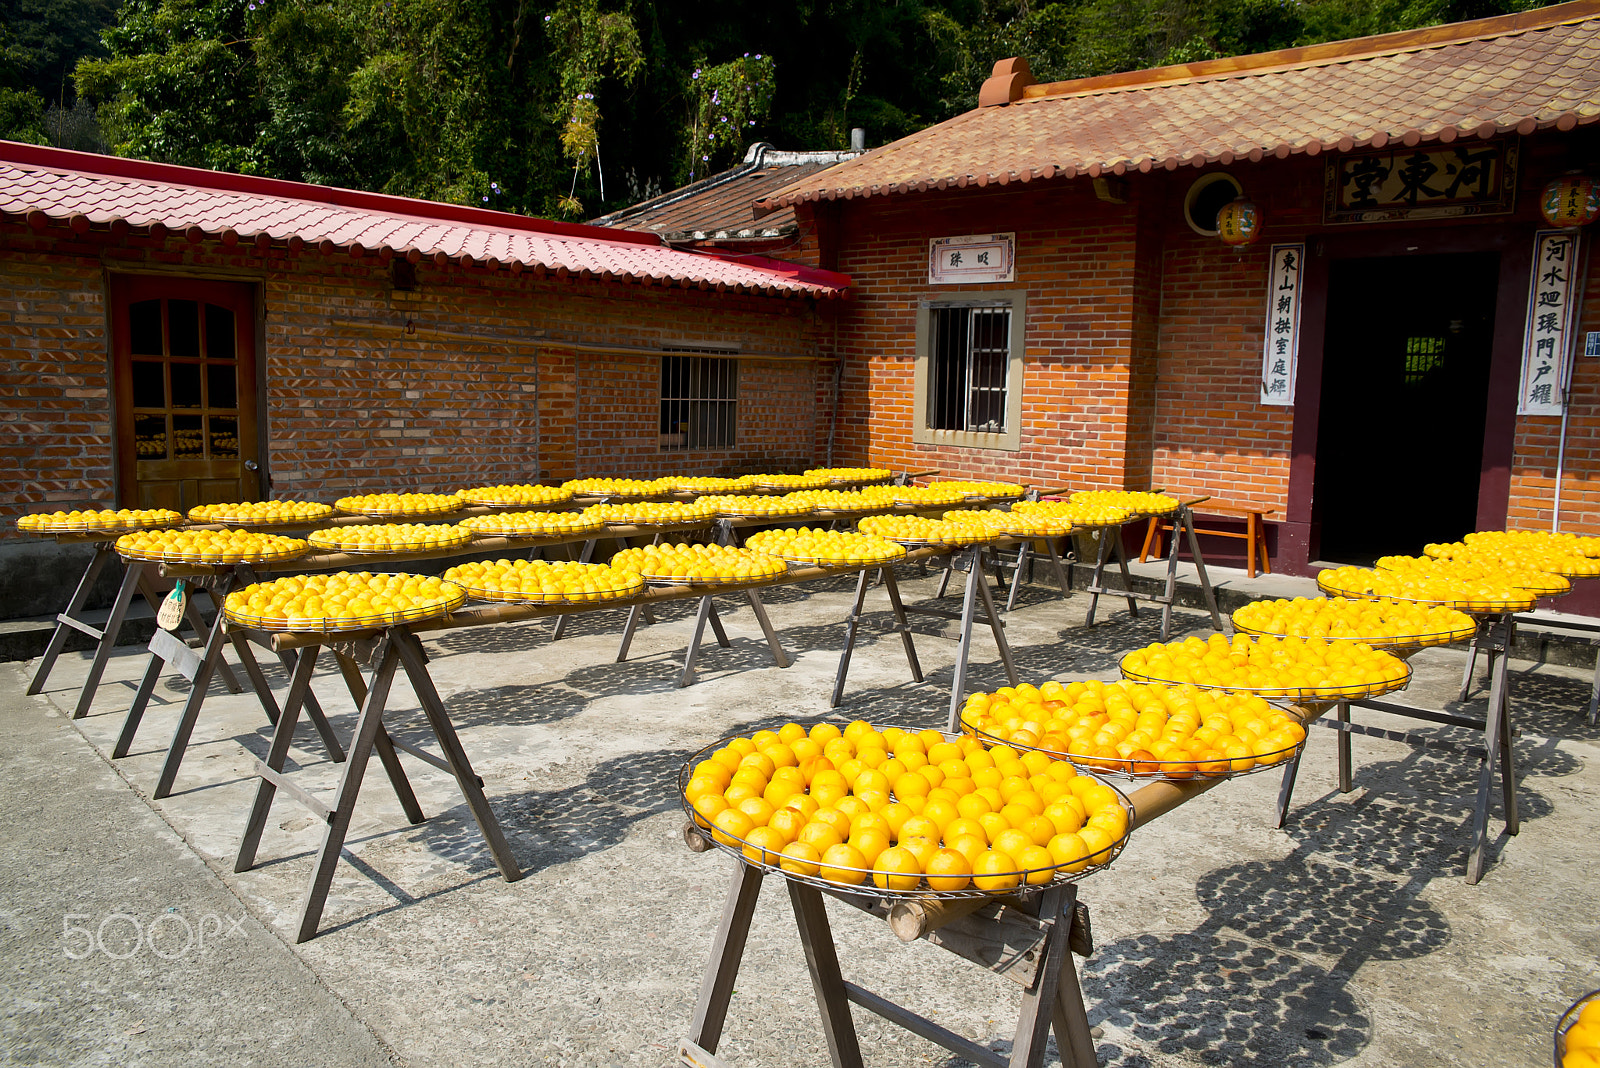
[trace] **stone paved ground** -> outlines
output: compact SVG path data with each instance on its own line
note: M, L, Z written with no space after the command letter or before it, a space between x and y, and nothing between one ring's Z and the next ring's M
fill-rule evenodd
M949 639L917 638L929 681L914 685L877 594L841 709L827 706L851 590L840 582L770 596L771 615L796 664L772 667L748 608L726 614L732 648L707 647L698 685L673 686L693 618L680 606L638 635L630 663L613 664L621 613L585 616L554 646L541 624L452 632L428 641L432 671L526 877L513 885L500 880L449 777L406 758L429 821L408 827L375 760L317 940L287 946L321 826L291 800L276 803L255 871L234 875L231 863L253 787L248 758L266 753L267 723L253 697L211 693L173 797L147 801L186 685L165 679L129 758L105 762L146 657L119 652L88 719L65 721L87 661L63 659L43 699L22 698L28 672L11 664L1 706L9 740L0 777L5 1014L0 1064L140 1064L666 1065L686 1028L731 873L728 860L683 849L673 781L684 756L732 730L830 716L923 725L943 723L955 646ZM1358 737L1354 793L1334 789L1332 731L1314 731L1287 828L1273 828L1277 775L1237 779L1138 831L1117 865L1085 882L1098 948L1081 969L1103 1065L1499 1065L1548 1063L1551 1025L1574 996L1600 985L1594 842L1600 839L1600 731L1581 722L1588 671L1515 664L1524 829L1508 839L1496 814L1491 867L1478 887L1462 879L1476 762L1451 752ZM901 945L880 922L830 904L845 975L979 1041L1007 1047L1017 988L923 943ZM786 896L770 884L761 901L721 1053L748 1068L828 1063ZM1027 592L1007 628L1025 678L1111 676L1119 652L1155 638L1149 614L1084 630L1085 594L1064 603L1041 588ZM95 929L119 912L149 925L163 915L245 917L229 937L182 950L175 920L122 961L63 932L64 923ZM870 1066L963 1064L858 1010L855 1016ZM1424 652L1408 700L1442 703L1453 697L1464 653ZM317 794L331 795L338 771L304 728L289 771ZM421 741L427 731L408 688L398 683L387 722L396 736ZM342 735L354 726L354 708L330 674L316 683ZM975 639L976 686L1004 682L991 642ZM118 918L102 932L112 954L129 951ZM907 573L908 596L930 598L935 584ZM1180 614L1181 627L1204 632L1204 616Z

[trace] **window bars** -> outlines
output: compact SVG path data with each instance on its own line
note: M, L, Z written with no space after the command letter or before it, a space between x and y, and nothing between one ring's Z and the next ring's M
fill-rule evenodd
M705 448L726 448L735 445L738 381L738 360L728 356L681 355L674 354L661 357L660 446L663 451Z
M1012 309L1009 305L984 305L935 306L930 309L931 369L927 409L929 429L993 433L1005 432Z

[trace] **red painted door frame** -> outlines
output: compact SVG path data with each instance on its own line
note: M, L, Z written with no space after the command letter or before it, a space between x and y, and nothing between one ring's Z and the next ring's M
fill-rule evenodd
M1320 539L1314 489L1331 261L1356 258L1414 256L1495 251L1501 254L1494 326L1477 523L1479 529L1503 528L1507 513L1516 419L1516 400L1535 226L1527 223L1502 222L1482 224L1456 222L1442 225L1418 225L1380 231L1350 230L1307 235L1306 298L1303 306L1286 520L1282 526L1275 568L1286 574L1310 574ZM1373 501L1373 522L1382 522L1382 509L1403 506L1405 480L1427 476L1400 465L1380 473L1381 497Z

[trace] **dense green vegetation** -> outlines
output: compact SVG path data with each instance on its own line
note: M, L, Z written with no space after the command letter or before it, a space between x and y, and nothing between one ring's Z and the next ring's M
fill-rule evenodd
M103 143L118 154L573 218L593 216L727 166L755 139L794 149L845 147L851 126L866 127L870 144L884 143L970 108L994 60L1023 54L1041 81L1253 52L1538 7L1532 0L913 0L800 0L776 6L719 0L123 0L0 0L0 136L86 148Z

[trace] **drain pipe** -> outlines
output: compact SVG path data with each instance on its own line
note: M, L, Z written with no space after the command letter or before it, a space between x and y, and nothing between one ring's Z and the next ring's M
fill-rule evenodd
M1590 257L1585 247L1579 283L1575 288L1576 296L1576 306L1573 311L1571 336L1568 341L1568 349L1563 388L1563 401L1555 476L1551 531L1559 534L1564 468L1564 458L1572 399L1572 381L1575 375L1578 355L1578 339L1581 335L1582 308L1587 292Z
M838 320L834 317L832 347L835 365L832 389L832 402L830 408L830 421L827 444L825 467L833 467L834 445L840 396L843 362L843 357L838 350Z

